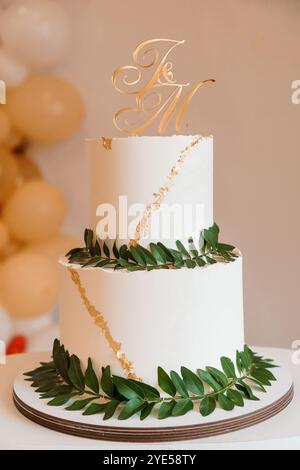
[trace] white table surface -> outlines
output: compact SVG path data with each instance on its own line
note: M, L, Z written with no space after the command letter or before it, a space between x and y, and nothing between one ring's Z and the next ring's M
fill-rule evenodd
M278 363L282 362L289 363L294 381L295 395L291 404L279 414L264 422L249 428L219 436L202 439L159 444L149 444L105 442L71 436L50 430L28 420L16 410L12 400L12 387L14 379L18 372L36 367L39 357L39 353L34 353L9 356L6 365L0 365L0 449L101 449L105 450L122 449L163 449L167 450L206 449L300 449L300 365L292 364L292 351L288 350L272 348L265 348L265 356L274 358Z

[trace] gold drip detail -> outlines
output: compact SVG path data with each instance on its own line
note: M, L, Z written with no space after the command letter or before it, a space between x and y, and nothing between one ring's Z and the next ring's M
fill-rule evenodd
M122 368L125 372L129 378L141 381L141 379L136 376L134 372L134 363L127 358L125 354L121 350L121 343L117 341L113 338L106 320L104 318L103 314L94 307L90 302L86 294L86 290L83 286L78 272L70 267L68 268L71 275L72 280L77 287L81 298L90 316L94 319L94 323L101 329L103 334L109 345L109 346L113 351Z
M184 148L181 152L175 163L172 167L166 179L165 184L157 192L153 193L153 201L147 205L145 209L141 219L136 228L135 235L134 239L130 241L130 245L134 245L140 242L141 238L146 235L149 229L149 222L153 211L158 210L166 196L171 189L174 183L175 178L178 176L181 169L187 157L192 149L201 141L206 138L202 136L196 136L189 145Z
M102 137L102 143L103 147L107 150L111 150L112 148L112 138L110 138Z

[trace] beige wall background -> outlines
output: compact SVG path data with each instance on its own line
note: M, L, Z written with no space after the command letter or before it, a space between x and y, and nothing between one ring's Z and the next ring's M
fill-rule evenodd
M55 72L71 80L80 90L85 100L87 111L85 125L77 136L65 144L49 149L36 149L36 158L46 171L49 179L62 187L69 201L70 213L67 228L80 236L87 221L87 186L84 157L84 138L105 135L116 135L112 122L113 112L120 107L121 98L111 87L111 72L118 66L129 62L131 52L138 43L146 39L158 37L186 39L186 45L176 50L176 69L178 79L196 80L214 77L217 83L202 90L193 101L187 117L189 125L188 132L213 133L215 141L215 219L221 226L223 240L237 244L244 253L244 283L246 339L250 344L289 346L294 339L300 338L299 297L300 264L299 247L299 182L300 160L299 149L300 107L291 103L291 82L300 78L300 0L151 0L117 0L110 2L99 0L60 0L66 5L73 19L76 33L72 52L64 63Z

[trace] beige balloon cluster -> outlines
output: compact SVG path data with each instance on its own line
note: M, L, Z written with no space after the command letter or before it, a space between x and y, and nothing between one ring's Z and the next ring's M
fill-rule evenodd
M11 315L19 317L31 317L45 313L54 307L57 301L58 281L57 261L60 255L64 254L77 242L73 237L59 233L66 214L66 204L63 194L59 189L43 180L37 167L28 157L17 155L6 149L0 149L0 198L2 206L0 217L0 302Z
M79 128L83 117L84 107L80 95L70 83L60 78L44 73L44 68L53 65L63 58L71 43L71 28L69 20L64 10L58 3L51 0L15 0L3 12L1 22L0 75L0 80L6 81L7 89L6 104L0 104L0 305L10 314L15 317L32 317L48 312L56 305L58 292L58 277L57 260L78 242L73 237L60 233L66 214L66 203L63 193L57 188L44 180L38 167L28 155L31 143L52 144L68 138Z

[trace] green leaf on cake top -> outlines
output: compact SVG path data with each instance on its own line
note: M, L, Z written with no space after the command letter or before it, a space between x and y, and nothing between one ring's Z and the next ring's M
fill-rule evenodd
M111 249L106 241L100 240L96 237L91 229L86 229L84 234L85 246L82 248L75 248L69 251L66 255L70 263L78 264L84 267L92 267L109 268L117 270L124 269L130 272L145 270L150 271L160 269L179 269L184 267L190 269L220 262L233 262L238 256L234 246L218 242L219 233L219 227L215 223L211 228L202 230L200 234L198 244L191 237L186 248L181 241L177 240L176 245L177 249L169 248L160 242L156 243L150 243L148 249L139 244L118 246L116 240Z
M198 412L204 417L214 412L216 408L230 412L235 406L244 407L244 400L260 400L255 394L259 392L265 392L267 387L276 379L270 369L277 367L271 359L266 359L258 355L246 345L243 350L236 353L236 364L229 358L222 356L220 360L221 369L210 366L193 372L186 367L180 367L180 373L172 370L169 374L160 366L157 370L157 376L158 388L133 379L112 375L110 366L102 367L102 374L100 378L96 373L91 359L88 359L86 370L83 369L80 359L76 356L69 353L59 341L55 340L53 345L52 360L47 363L43 362L35 369L24 374L41 399L47 399L50 406L64 406L67 411L80 411L85 415L102 414L104 421L116 416L121 420L129 419L132 415L138 415L141 421L150 416L153 410L157 409L156 416L160 419L182 416L192 410Z

